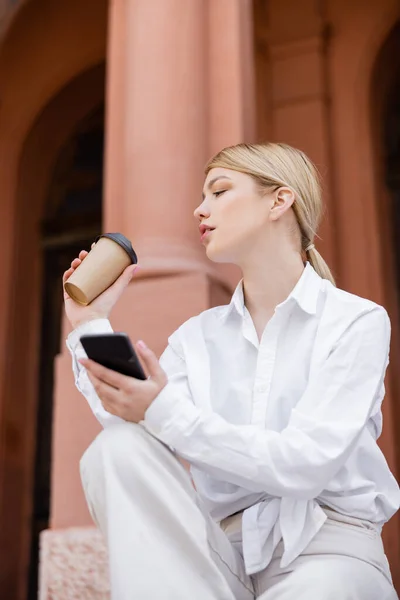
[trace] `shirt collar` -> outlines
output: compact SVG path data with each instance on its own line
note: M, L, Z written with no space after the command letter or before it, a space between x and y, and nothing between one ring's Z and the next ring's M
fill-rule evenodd
M308 314L312 315L316 313L318 297L321 285L322 278L318 275L309 262L307 262L300 278L287 298L276 307L280 308L294 301L295 301L302 310ZM228 309L226 315L230 315L234 309L243 318L245 314L245 310L243 286L243 280L241 280L235 290L230 303L227 308Z

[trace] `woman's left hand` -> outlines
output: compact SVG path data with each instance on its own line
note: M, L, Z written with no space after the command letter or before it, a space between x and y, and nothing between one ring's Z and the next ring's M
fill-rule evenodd
M106 368L88 359L82 359L78 361L86 368L89 377L106 411L127 421L138 423L144 419L145 412L167 383L167 376L161 367L156 355L141 341L136 344L137 351L149 374L149 378L145 380L136 379Z

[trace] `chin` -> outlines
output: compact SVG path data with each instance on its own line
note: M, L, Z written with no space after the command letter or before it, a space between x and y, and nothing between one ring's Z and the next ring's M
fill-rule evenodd
M213 247L213 243L209 243L206 248L206 254L209 260L216 263L230 263L234 262L233 258L229 252L225 249Z

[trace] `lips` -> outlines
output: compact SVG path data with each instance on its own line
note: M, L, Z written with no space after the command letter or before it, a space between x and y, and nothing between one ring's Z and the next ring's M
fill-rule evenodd
M199 228L201 239L202 242L215 228L208 225L202 224L199 227Z

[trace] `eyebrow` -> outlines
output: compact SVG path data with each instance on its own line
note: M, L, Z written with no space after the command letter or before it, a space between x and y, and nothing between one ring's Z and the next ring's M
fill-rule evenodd
M218 176L209 181L207 188L210 189L214 183L221 179L227 179L231 181L232 181L230 177L222 175ZM204 191L202 194L202 197L204 200L205 196Z

